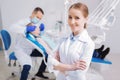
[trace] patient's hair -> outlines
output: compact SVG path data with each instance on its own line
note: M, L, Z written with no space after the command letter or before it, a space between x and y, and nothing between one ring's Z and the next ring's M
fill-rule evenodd
M41 9L43 8L37 7L32 11L35 13L39 12L38 11L42 12L43 16L44 15L44 11Z

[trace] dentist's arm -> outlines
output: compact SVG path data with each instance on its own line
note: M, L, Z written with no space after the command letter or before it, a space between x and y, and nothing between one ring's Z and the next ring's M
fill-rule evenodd
M96 45L92 42L85 45L87 46L85 48L82 56L81 59L82 60L86 62L86 69L84 70L87 70L89 68L92 57L95 46Z
M56 70L63 71L67 71L80 70L78 69L82 70L86 69L86 62L81 60L76 61L74 64L65 64L60 62L60 60L59 54L60 53L56 52L55 58L58 62L59 60L59 64L58 65L54 65L54 69Z
M77 61L73 64L67 64L59 63L58 65L54 65L54 69L56 70L63 71L71 71L78 70L82 70L86 69L86 63L83 61Z
M20 20L17 22L13 24L9 27L8 28L9 31L20 34L24 34L26 29L26 25L29 23L30 23L28 19L24 19Z

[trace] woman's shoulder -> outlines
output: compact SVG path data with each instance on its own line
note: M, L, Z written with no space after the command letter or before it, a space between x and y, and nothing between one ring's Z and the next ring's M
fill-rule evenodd
M80 41L81 41L84 43L93 45L92 44L94 45L94 43L90 36L89 35L87 31L88 30L84 30L84 32L80 35L79 40Z
M70 39L72 34L72 33L68 34L67 36L63 36L62 39L65 40Z

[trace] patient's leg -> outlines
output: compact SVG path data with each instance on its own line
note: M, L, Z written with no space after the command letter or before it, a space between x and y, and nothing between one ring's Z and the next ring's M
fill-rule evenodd
M31 66L29 65L24 65L23 67L23 71L22 69L20 80L27 80L29 72L31 68Z
M44 73L46 69L46 63L45 65L44 60L42 60L41 65L39 67L38 72L34 75L40 77L47 79L48 79L48 77L43 75L43 71ZM36 49L34 49L31 54L32 57L43 57L41 53ZM47 63L47 58L45 58L45 59Z

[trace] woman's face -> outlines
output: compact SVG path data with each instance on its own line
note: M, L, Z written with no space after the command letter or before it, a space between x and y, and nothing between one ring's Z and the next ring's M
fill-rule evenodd
M78 9L71 8L69 11L68 16L68 23L74 35L76 35L83 31L84 29L84 25L87 21L88 20L84 17L82 12Z

